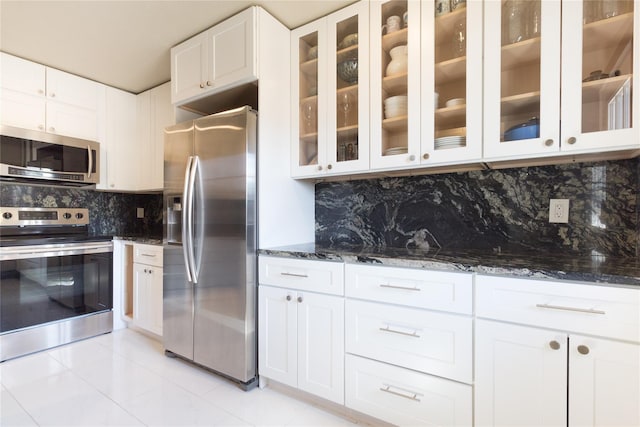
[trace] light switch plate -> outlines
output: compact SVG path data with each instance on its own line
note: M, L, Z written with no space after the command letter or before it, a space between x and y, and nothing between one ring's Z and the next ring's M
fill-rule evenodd
M549 210L549 223L568 223L569 213L569 199L550 199Z
M138 207L137 210L137 218L139 219L143 219L144 217L144 208Z

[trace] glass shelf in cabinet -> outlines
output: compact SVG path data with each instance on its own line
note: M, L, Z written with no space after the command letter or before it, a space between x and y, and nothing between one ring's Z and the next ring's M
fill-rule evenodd
M503 116L507 116L529 112L539 112L540 108L540 91L532 92L504 97L501 100L501 108Z
M466 56L460 56L462 57L455 58L437 63L435 65L435 80L440 83L458 80L464 78L466 75Z
M435 37L442 40L449 40L453 38L454 23L456 22L464 16L466 16L466 8L462 8L446 14L442 15L435 18L435 30L434 28Z
M582 83L583 93L583 103L598 101L604 101L609 102L611 99L622 86L627 79L631 79L632 75L623 75L587 82Z
M399 30L386 34L382 36L382 48L385 52L389 52L393 48L400 45L407 45L408 28L404 28Z
M300 64L300 71L305 74L308 75L317 76L318 62L318 58L306 61L305 61Z
M408 115L404 115L391 118L383 119L382 124L382 128L387 131L392 132L406 132L408 129Z
M358 45L356 44L343 49L339 49L336 53L337 57L337 62L347 59L357 58L358 52Z
M625 14L610 18L592 22L583 26L583 45L587 47L589 51L607 48L616 48L622 44L631 42L633 34L633 11Z
M299 136L299 140L302 142L312 142L316 141L318 137L318 133L317 132L314 132L310 133L302 134Z
M501 66L503 70L509 69L520 66L526 63L535 62L540 62L541 42L540 37L537 37L519 42L502 46L502 53Z
M407 95L407 73L403 73L390 76L383 77L382 82L382 87L385 92L390 96L397 95Z

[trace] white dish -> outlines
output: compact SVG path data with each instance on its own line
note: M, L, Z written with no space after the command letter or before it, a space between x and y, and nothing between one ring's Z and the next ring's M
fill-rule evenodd
M465 104L465 99L463 98L454 98L447 101L446 100L445 106L447 107L451 107Z

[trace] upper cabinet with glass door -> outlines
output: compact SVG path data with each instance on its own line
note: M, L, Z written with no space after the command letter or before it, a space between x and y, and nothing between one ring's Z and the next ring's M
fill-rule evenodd
M314 177L329 174L341 174L368 170L369 166L369 8L368 2L360 2L292 31L292 139L293 143L292 158L292 177Z
M502 159L532 157L557 154L559 150L560 104L560 28L561 4L559 0L506 0L506 1L485 1L484 90L484 158Z
M483 24L482 19L482 0L436 0L422 3L422 26L423 30L421 47L422 69L422 140L420 160L423 166L434 165L463 163L480 159L482 155L482 85L481 81Z
M638 37L640 12L640 3L629 0L616 1L564 1L562 7L562 107L561 150L569 152L596 152L640 148L640 94L637 89L638 70L640 66L639 41Z
M420 0L390 0L371 2L371 99L371 144L370 163L372 169L394 169L419 165L420 147Z

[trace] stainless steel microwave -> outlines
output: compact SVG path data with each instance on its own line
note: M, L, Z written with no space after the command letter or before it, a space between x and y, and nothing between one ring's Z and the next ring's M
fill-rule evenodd
M99 181L100 150L97 142L42 132L35 131L7 126L0 126L0 180L30 183L54 183L59 185L76 186L95 186Z

